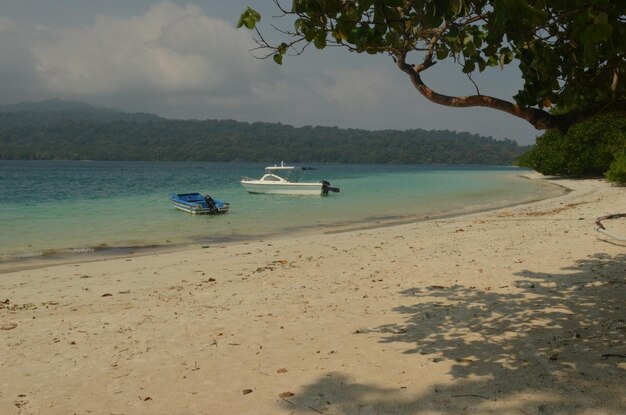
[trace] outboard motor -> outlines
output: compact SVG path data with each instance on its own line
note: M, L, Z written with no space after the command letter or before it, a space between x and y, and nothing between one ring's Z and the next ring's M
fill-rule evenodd
M207 208L209 209L210 213L217 213L218 211L218 209L214 200L211 196L207 194L205 197L206 205L207 203Z
M322 186L322 194L324 195L328 195L329 192L339 192L340 190L339 188L330 186L330 184L329 182L325 180L321 180Z

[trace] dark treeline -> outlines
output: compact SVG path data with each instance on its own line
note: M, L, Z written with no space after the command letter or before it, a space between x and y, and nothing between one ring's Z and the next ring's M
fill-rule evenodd
M85 104L55 101L57 109L51 111L48 104L37 107L0 107L0 159L53 159L207 161L235 162L288 160L294 162L392 163L509 165L527 149L510 140L498 140L473 134L448 131L409 130L405 131L393 130L372 131L331 127L295 127L277 123L248 123L229 120L169 120L148 114L131 114L92 107ZM58 109L59 102L65 105Z

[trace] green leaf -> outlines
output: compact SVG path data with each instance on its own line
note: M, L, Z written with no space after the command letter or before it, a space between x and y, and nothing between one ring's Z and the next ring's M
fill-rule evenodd
M237 25L237 28L244 26L248 29L254 29L256 25L261 19L261 15L255 10L249 7L241 14L241 15Z
M443 46L439 46L436 50L436 56L438 60L443 60L447 57L449 53L448 49Z
M586 42L584 45L583 56L585 65L591 67L596 67L597 65L598 53L596 49L596 43L592 42Z
M470 60L468 60L463 67L462 71L467 74L473 72L475 69L475 65L474 61Z
M279 53L277 53L273 55L273 58L274 62L278 64L278 65L282 65L282 61L283 55Z
M319 49L324 49L326 46L326 32L322 31L320 31L314 39L313 42L316 48Z
M479 57L478 56L477 61L479 67L479 71L482 72L486 69L487 65L486 61Z
M314 30L307 29L304 33L303 32L306 41L308 42L312 42L316 34Z
M594 43L598 43L609 40L611 37L613 32L613 28L610 24L606 23L595 23L586 28L583 35L584 43L587 44Z
M296 19L294 22L294 28L296 33L303 33L306 27L305 26L305 21L304 23L303 19Z
M450 9L454 15L459 15L465 9L463 0L450 0Z
M281 53L279 54L284 55L287 51L288 45L284 42L280 44L277 49L278 53Z

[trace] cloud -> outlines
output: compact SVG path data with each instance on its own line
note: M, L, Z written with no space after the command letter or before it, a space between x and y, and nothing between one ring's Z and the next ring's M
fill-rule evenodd
M3 75L0 82L5 83L25 70L31 82L30 89L39 89L53 95L83 97L121 93L178 93L189 91L211 94L229 90L245 92L247 83L241 81L253 75L256 65L247 52L253 45L248 33L236 30L232 23L207 16L199 7L192 5L182 7L170 2L162 2L152 7L143 15L132 17L96 15L95 24L64 29L55 29L22 25L7 21L0 22L0 29L3 39L0 43L0 51L3 55L0 71ZM6 52L18 61L4 58Z
M393 119L401 114L405 121L404 125L413 120L413 116L407 117L406 107L400 111L394 102L400 92L406 89L407 83L391 64L387 65L368 65L368 63L362 63L351 67L339 67L327 66L317 73L307 77L306 84L293 82L288 84L294 85L292 93L301 96L303 101L316 106L316 111L312 112L309 107L291 107L295 119L308 119L310 124L334 125L351 128L384 129L398 120ZM382 119L386 120L383 125Z
M235 29L235 22L209 16L200 6L163 1L133 15L96 14L71 26L50 26L0 18L0 102L5 103L51 98L72 99L139 112L148 112L171 118L204 118L280 122L295 125L325 125L352 128L381 129L407 129L414 128L467 130L482 134L531 140L534 134L532 127L490 110L449 109L428 102L418 94L404 74L397 69L388 57L350 54L343 50L329 49L318 51L311 47L302 56L286 58L282 67L269 60L254 59L250 50L256 46L249 31ZM433 74L440 84L457 92L461 91L447 71L438 69ZM490 76L488 86L505 90L506 82L497 82ZM264 35L276 34L267 24Z
M30 49L24 46L24 43L28 43L27 38L29 34L20 29L20 27L13 22L0 17L0 55L2 58L0 61L0 89L5 100L19 99L23 99L31 94L35 93L37 89L36 85L40 82L38 74L36 70L36 58Z

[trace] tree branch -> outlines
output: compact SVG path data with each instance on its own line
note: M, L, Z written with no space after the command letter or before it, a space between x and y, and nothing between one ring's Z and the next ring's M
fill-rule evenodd
M436 92L426 85L421 78L420 73L435 63L427 60L419 65L410 65L406 63L404 56L396 56L397 66L410 77L412 83L417 90L426 98L430 101L438 104L453 107L470 107L481 106L499 110L526 120L538 129L543 130L555 128L557 125L553 116L545 111L533 108L523 107L501 99L489 96L483 95L462 96L458 97L444 95Z

